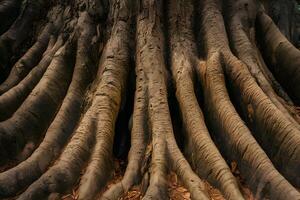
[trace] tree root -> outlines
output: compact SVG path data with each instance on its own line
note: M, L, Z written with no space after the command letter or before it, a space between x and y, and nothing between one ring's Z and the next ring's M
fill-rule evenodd
M226 199L239 200L247 198L239 180L245 181L257 199L300 200L300 192L295 188L300 186L299 170L300 166L300 119L294 107L298 104L297 78L300 74L296 68L299 53L281 34L255 0L224 1L220 0L143 0L135 2L128 0L87 0L61 1L27 0L18 17L11 13L11 26L0 38L1 64L12 72L0 87L0 149L1 165L4 169L0 174L0 198L12 198L21 200L60 199L75 186L79 200L117 200L138 186L143 199L169 199L168 176L175 173L193 200L211 199L211 194L205 185L207 181L219 190ZM112 184L114 152L125 152L123 143L130 146L125 174L119 181ZM17 1L11 1L6 10L3 0L0 4L0 15L10 9L12 5L17 7ZM28 44L31 26L40 31ZM43 10L49 5L48 20L42 20ZM129 121L128 128L131 132L131 142L121 139L130 136L124 124ZM131 104L134 99L133 113L124 107ZM136 84L134 98L130 88L133 82ZM237 163L237 169L233 170L228 163ZM240 172L240 177L236 179L236 170ZM130 76L134 68L136 77Z

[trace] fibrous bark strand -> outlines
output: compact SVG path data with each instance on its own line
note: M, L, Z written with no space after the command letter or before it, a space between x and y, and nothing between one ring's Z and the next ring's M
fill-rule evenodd
M192 199L211 199L210 193L207 189L205 181L220 191L225 199L240 200L247 198L239 180L243 179L257 199L267 198L282 200L300 200L300 193L296 188L300 188L300 119L296 107L299 103L299 52L280 31L257 0L205 0L201 1L189 0L109 0L37 1L1 0L0 5L0 164L0 197L24 200L59 199L72 190L76 190L77 199L84 200L100 199L105 200L116 200L126 196L133 188L138 189L143 199L169 199L168 176L175 174ZM122 179L114 180L114 151L125 153L124 146L130 146ZM231 163L236 163L240 178L231 168ZM124 106L133 105L132 111Z

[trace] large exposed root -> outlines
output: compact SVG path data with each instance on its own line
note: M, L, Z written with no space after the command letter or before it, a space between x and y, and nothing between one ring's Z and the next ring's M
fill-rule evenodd
M47 48L47 46L49 50L51 35L56 36L58 32L62 26L62 22L64 21L68 14L69 13L62 13L64 8L59 7L55 7L49 14L49 21L37 39L35 43L25 54L12 68L8 77L0 86L0 94L2 94L10 89L21 81L30 71L33 67L37 65Z
M1 35L0 40L0 67L2 79L9 73L10 69L10 61L14 54L18 53L19 49L24 41L26 40L28 36L32 35L32 29L34 26L34 22L42 16L43 16L44 12L42 12L45 7L49 5L49 2L42 0L29 0L24 2L24 6L23 4L19 15L12 25L5 33Z
M246 96L250 93L249 89L257 89L256 96L251 99L255 102L258 97L257 94L261 91L253 80L253 78L244 64L236 59L230 52L226 37L225 26L218 25L218 20L222 21L222 17L219 10L218 1L209 1L203 2L202 25L204 30L204 39L208 52L207 56L208 60L200 69L202 84L204 88L206 111L215 133L223 134L218 137L221 141L220 143L229 156L238 161L241 170L250 182L249 185L257 191L258 195L265 195L262 193L269 193L274 199L299 198L299 193L279 174L263 151L252 136L250 131L244 124L230 101L225 85L222 67L223 64L229 79L238 89L243 90L242 97ZM252 112L256 113L258 108L261 106L263 101L258 101L262 103L252 107ZM269 106L276 107L272 104L268 103ZM271 101L267 97L265 101ZM260 118L265 116L261 113ZM288 165L291 167L295 167L295 165ZM246 105L251 104L248 101ZM214 24L214 26L209 25L207 24ZM256 124L260 123L256 120ZM211 15L215 16L213 19Z
M129 63L129 50L128 52L130 38L129 37L129 31L130 16L128 10L128 2L115 1L111 8L115 9L115 19L110 38L100 60L99 72L102 72L101 78L99 84L97 84L93 100L92 105L89 109L93 112L97 113L96 133L95 137L96 141L87 169L81 179L79 190L79 199L92 199L96 196L100 189L104 187L110 177L109 175L112 171L112 155L114 136L114 130L116 121L121 104L122 98L126 90L126 83L130 68ZM120 10L117 9L119 6Z
M55 54L62 45L67 38L72 32L74 28L74 23L77 22L73 20L69 20L70 15L68 7L63 14L64 18L60 17L59 20L66 19L65 24L62 31L60 31L59 35L55 34L50 36L46 51L43 53L43 51L39 52L43 54L43 56L39 63L35 66L33 70L28 69L28 66L33 66L30 64L28 65L24 63L37 62L40 60L35 58L36 55L32 54L36 49L34 45L28 52L30 52L26 54L20 59L12 70L10 75L4 83L0 87L3 92L9 90L0 96L0 120L3 121L11 117L13 114L19 107L32 91L33 89L38 83L44 74L51 62ZM28 75L25 74L30 71ZM30 58L33 59L30 62Z
M49 67L41 80L21 106L14 114L12 117L5 121L1 122L0 127L0 132L1 154L3 160L6 158L12 157L21 150L28 141L32 141L35 143L40 139L41 135L45 132L59 107L67 91L70 82L73 69L72 58L74 42L70 41L59 50L56 54Z
M0 175L1 195L9 196L15 193L19 190L30 184L45 172L49 166L58 156L61 150L74 130L75 127L79 120L84 97L87 87L93 78L95 71L95 58L92 56L93 52L96 48L98 39L96 34L96 30L87 14L83 13L78 22L78 28L77 30L80 37L77 43L77 51L74 74L66 96L61 107L54 120L48 129L43 141L33 154L24 162ZM7 179L7 177L16 177L12 179ZM85 50L89 48L91 49L89 51Z
M65 39L61 36L60 35L57 39L53 37L53 41L56 43L50 46L48 51L45 54L43 58L37 66L17 85L6 92L2 95L0 97L0 108L1 118L0 116L1 121L3 121L10 118L20 106L23 102L28 96L41 79L45 72L49 66L56 52L61 48L63 44Z
M237 1L235 2L230 2L232 6L229 10L229 15L230 15L228 20L230 29L229 33L231 40L233 48L235 51L238 58L246 64L253 77L255 78L260 87L278 109L300 130L300 126L299 124L300 120L298 115L292 107L286 103L287 101L291 102L289 97L285 94L282 88L274 88L271 81L265 72L263 65L264 65L259 58L258 51L256 51L257 48L255 44L255 18L257 11L257 6L253 5L255 3L250 1L248 6L243 6L243 1ZM275 89L279 90L277 95ZM249 21L249 23L245 23L245 21Z
M282 34L278 29L271 19L264 13L259 13L257 20L258 27L260 31L260 36L262 37L261 44L267 58L271 67L272 71L282 84L287 90L295 100L298 105L300 101L299 87L299 83L300 75L298 66L300 61L300 54L299 50L290 43Z
M279 171L283 173L295 186L299 186L299 177L293 175L299 171L300 156L299 151L300 135L298 127L298 124L291 122L281 110L277 108L275 104L267 96L259 86L245 67L245 64L239 61L227 51L224 54L225 66L225 70L229 78L229 81L241 96L241 103L248 122L256 138L276 166Z
M198 104L194 89L194 68L196 65L196 49L192 32L192 24L190 20L193 12L190 5L183 6L179 0L177 3L171 3L170 13L171 12L170 22L171 28L170 27L172 62L172 70L176 85L176 95L181 109L183 121L186 130L187 146L187 154L200 176L210 181L214 185L221 189L221 190L228 199L235 199L242 198L238 185L232 173L211 139L205 124L201 109Z
M23 200L64 199L64 194L76 189L78 200L116 200L136 189L144 200L174 198L170 193L169 176L176 174L190 198L199 200L213 198L211 192L207 190L207 182L218 189L224 198L233 200L248 199L241 185L244 181L257 199L299 200L300 195L296 187L300 187L300 118L295 109L298 103L297 78L300 74L297 68L298 52L279 31L256 0L223 1L219 0L142 0L137 2L129 0L86 0L64 1L27 0L23 2L2 0L0 4L0 15L10 17L0 28L0 68L4 71L0 79L8 76L0 86L0 198L10 198ZM127 153L123 146L131 146L127 160L123 160L125 171L124 176L116 181L113 177L115 152ZM236 163L238 169L232 169L232 163ZM134 100L133 114L130 110L131 106ZM127 121L131 136L125 126ZM17 9L12 13L8 13L12 8ZM49 12L43 12L49 5ZM109 15L105 14L109 6ZM131 90L132 83L137 84ZM132 92L135 88L134 99ZM135 71L135 76L130 76Z
M166 83L165 77L166 69L162 52L163 48L163 37L161 28L161 13L162 5L160 1L156 4L152 1L145 1L141 3L140 7L152 14L148 17L144 19L145 14L143 12L139 13L137 24L137 36L138 40L137 47L137 89L135 103L135 111L134 109L132 136L133 145L130 152L129 164L126 170L124 179L119 183L113 186L103 195L103 199L116 199L126 192L135 184L139 184L141 176L140 171L144 171L136 167L142 167L142 161L145 154L147 138L151 140L148 147L152 153L152 159L150 162L150 175L149 186L145 194L144 199L148 199L167 198L166 189L166 182L167 166L165 161L170 160L172 164L170 169L174 169L184 181L184 183L192 192L193 199L206 199L207 195L204 191L204 187L201 181L192 170L178 148L174 138L169 110L167 102ZM150 124L145 123L145 117L141 118L141 110L149 116ZM157 61L151 60L150 62L151 55L158 57ZM144 131L144 135L140 136L137 131ZM150 28L154 31L145 31ZM148 32L148 35L143 35L144 32ZM152 6L155 10L149 10ZM150 135L147 137L148 130ZM133 165L135 160L138 162ZM137 144L139 140L141 144ZM153 68L150 66L157 66Z
M0 34L2 34L6 31L16 18L19 12L21 5L21 0L2 0L0 3L0 20L1 18L0 24L1 22L0 30Z

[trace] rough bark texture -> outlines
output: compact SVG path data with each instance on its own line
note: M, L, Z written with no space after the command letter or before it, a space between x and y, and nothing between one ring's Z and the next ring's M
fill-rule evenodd
M247 199L241 180L247 185L256 199L299 200L300 176L300 118L296 107L300 105L300 52L291 42L295 43L293 13L286 12L295 9L295 2L289 0L278 17L274 10L282 1L274 1L274 6L270 2L253 0L142 0L138 1L124 0L70 0L66 1L26 0L0 1L0 198L27 200L56 199L65 199L64 195L75 189L76 199L85 200L116 200L125 197L132 189L138 187L143 200L171 198L168 181L171 174L176 175L192 200L213 199L206 182L219 190L225 199L236 200ZM121 178L114 182L114 158L123 156L126 168ZM235 175L237 170L240 174L238 179ZM232 164L237 165L236 169L232 169Z

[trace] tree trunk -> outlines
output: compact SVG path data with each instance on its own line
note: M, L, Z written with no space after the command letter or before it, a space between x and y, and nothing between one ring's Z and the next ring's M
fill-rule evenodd
M0 0L0 169L0 198L25 200L56 199L65 199L67 194L73 193L72 199L89 200L97 199L108 200L127 199L134 190L142 199L172 199L172 188L169 177L174 174L180 179L180 187L189 194L189 198L199 200L213 198L210 187L214 187L221 193L222 198L231 200L254 199L299 200L300 176L300 117L297 108L300 104L300 52L292 43L296 44L294 13L288 12L295 8L296 2L244 0L142 0L138 1L122 0L70 0L66 1L26 0ZM125 167L119 175L116 160ZM245 188L252 190L250 195L245 192Z

